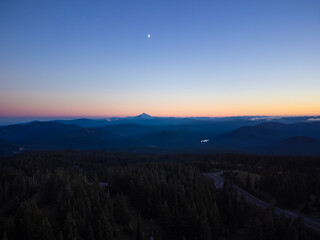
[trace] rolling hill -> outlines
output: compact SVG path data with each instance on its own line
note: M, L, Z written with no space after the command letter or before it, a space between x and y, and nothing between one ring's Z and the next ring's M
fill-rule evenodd
M90 119L62 120L42 122L37 121L24 124L18 124L0 127L0 155L10 155L16 153L21 149L25 151L34 150L56 150L60 149L95 150L149 152L194 152L203 153L236 151L256 153L278 154L319 155L319 147L318 142L320 138L320 121L304 121L287 124L277 120L251 120L245 117L220 119L216 120L207 118L159 118L144 114L135 117L121 118L108 121L104 120ZM207 138L209 141L200 141Z

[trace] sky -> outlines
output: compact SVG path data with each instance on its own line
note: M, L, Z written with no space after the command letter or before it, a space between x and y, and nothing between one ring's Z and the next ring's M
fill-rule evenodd
M154 116L213 116L274 115L320 115L320 0L134 0L98 0L94 1L72 0L0 0L0 118L32 117L91 117L132 116L145 112Z

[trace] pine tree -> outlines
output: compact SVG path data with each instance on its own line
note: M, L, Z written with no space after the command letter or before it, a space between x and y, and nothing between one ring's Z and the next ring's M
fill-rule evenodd
M72 217L71 213L68 213L63 228L64 233L63 235L65 240L72 240L78 236L78 234L75 221L74 220Z
M64 240L62 232L59 232L58 239L59 240Z
M2 239L4 240L8 240L7 237L6 232L4 232L3 235Z
M126 200L123 195L119 195L115 198L113 206L113 214L115 222L123 226L129 224L131 219L130 214L128 209Z
M250 192L251 188L251 178L249 174L247 174L246 179L246 187Z
M95 238L94 237L94 233L91 225L90 223L88 228L87 235L87 240L94 240Z
M204 240L208 240L212 239L212 237L209 224L208 223L207 219L203 220L200 220L198 223L199 225L197 233L198 237L198 239Z
M52 230L51 225L46 217L42 222L42 228L41 226L42 231L41 238L43 240L53 240L54 238Z
M142 240L143 238L141 226L141 217L139 216L137 221L136 232L136 240Z
M96 235L98 240L112 240L113 238L113 233L110 222L107 219L104 213L102 212L100 215L98 227L98 231L97 235L95 234Z

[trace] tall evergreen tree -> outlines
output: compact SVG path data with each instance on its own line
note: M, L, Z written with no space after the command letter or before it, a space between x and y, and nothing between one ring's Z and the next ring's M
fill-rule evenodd
M141 218L139 215L137 222L136 229L135 233L136 231L136 236L135 234L136 238L134 239L138 240L142 240L143 238L142 230L141 225Z

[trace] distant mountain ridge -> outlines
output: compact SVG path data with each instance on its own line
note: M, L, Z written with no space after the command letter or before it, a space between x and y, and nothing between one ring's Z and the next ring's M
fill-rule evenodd
M320 121L315 120L309 121L310 117L304 117L294 118L302 121L297 122L287 117L283 120L282 118L272 119L265 117L240 117L218 118L179 118L153 117L145 113L134 117L103 119L89 119L59 120L42 122L36 121L24 124L9 125L0 127L0 155L8 155L23 151L36 150L74 149L85 150L131 151L152 152L187 152L208 153L213 152L236 151L270 154L275 154L320 155L318 142L320 138ZM200 141L204 139L209 139L209 141Z
M247 125L253 125L265 122L275 122L287 124L292 123L300 122L315 121L320 118L319 116L292 117L280 117L258 116L251 116L229 117L155 117L150 115L146 113L143 113L135 116L123 117L116 117L96 119L92 119L84 118L69 120L54 120L57 122L67 124L74 124L83 127L87 127L92 128L96 127L98 128L111 125L129 124L131 123L135 124L155 126L164 125L192 124L195 124L207 122L207 123L230 122L240 121L242 122L247 121Z
M145 119L149 119L154 118L152 116L145 113L143 113L134 117L133 118Z
M269 152L273 154L282 155L320 155L320 141L312 137L302 136L294 136L279 142L270 146L267 150Z
M301 152L307 153L305 145L309 144L311 139L315 140L320 139L320 122L302 122L289 124L285 124L276 122L266 122L268 123L263 123L253 126L249 126L241 127L235 130L217 137L214 144L216 146L222 146L244 151L258 153L264 153L281 154L285 153L294 155ZM315 143L310 149L310 155L314 154L318 155L317 146ZM286 151L281 151L281 145L284 149L286 143ZM292 140L296 140L300 138L299 142L295 141L293 145ZM292 149L290 151L290 144L292 145Z

